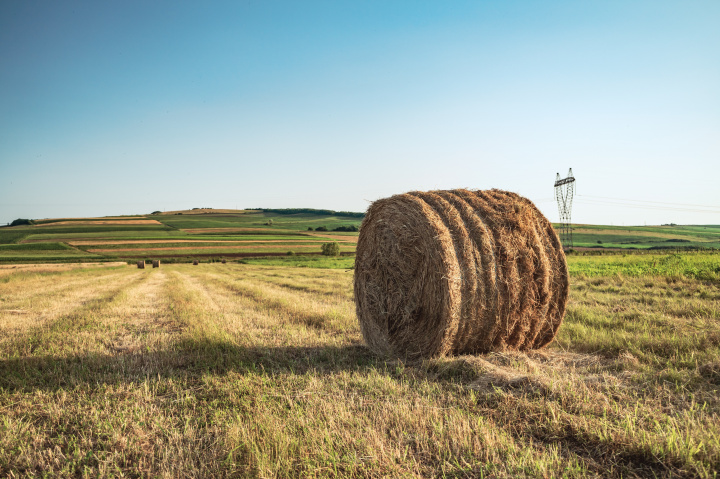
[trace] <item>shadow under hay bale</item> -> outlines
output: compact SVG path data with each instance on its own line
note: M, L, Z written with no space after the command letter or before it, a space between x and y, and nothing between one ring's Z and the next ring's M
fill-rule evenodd
M369 208L361 226L357 246L354 273L354 287L357 315L365 341L376 352L410 358L482 353L492 351L542 348L553 340L563 319L568 293L568 273L566 259L557 235L550 223L530 201L516 194L499 190L473 191L460 189L447 191L411 192L376 201Z
M138 261L137 264L138 269L143 269L145 268L145 264L144 261Z
M160 266L160 260L153 260L152 264L153 268L159 268Z

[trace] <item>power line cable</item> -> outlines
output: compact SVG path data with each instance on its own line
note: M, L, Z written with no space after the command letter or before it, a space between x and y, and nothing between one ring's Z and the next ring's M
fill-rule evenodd
M631 208L651 210L670 211L703 213L720 214L720 209L705 209L693 208L675 207L655 205L648 205L636 204L621 202L617 202L597 200L578 199L577 201L583 204L605 206L615 206L627 208Z
M720 206L716 205L710 206L711 205L689 204L670 202L655 201L645 200L640 200L620 198L616 198L600 196L586 195L577 195L581 197L593 199L599 199L612 200L618 202L622 201L626 201L635 203L658 204L663 204L677 206L686 206L717 209L720 208Z

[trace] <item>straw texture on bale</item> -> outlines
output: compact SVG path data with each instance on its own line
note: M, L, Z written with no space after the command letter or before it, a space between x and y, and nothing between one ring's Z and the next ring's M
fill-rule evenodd
M153 268L159 268L160 264L160 260L153 260L152 264Z
M551 224L530 201L514 193L498 190L475 191L460 189L447 191L411 192L376 201L369 208L361 226L357 246L354 273L354 289L357 315L365 341L375 352L411 358L480 353L512 349L526 350L544 347L553 340L563 319L568 295L568 273L566 259L558 237Z
M137 263L137 267L140 269L144 269L145 268L145 264L144 261L138 261Z

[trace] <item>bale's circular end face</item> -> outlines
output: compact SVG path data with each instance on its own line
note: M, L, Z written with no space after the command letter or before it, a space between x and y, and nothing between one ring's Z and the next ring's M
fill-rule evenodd
M568 276L564 253L553 227L530 201L513 193L496 190L482 191L452 190L401 194L374 202L368 210L361 226L356 253L354 284L357 315L364 338L370 347L380 353L412 358L483 352L506 349L527 349L543 347L555 337L564 314L568 291Z

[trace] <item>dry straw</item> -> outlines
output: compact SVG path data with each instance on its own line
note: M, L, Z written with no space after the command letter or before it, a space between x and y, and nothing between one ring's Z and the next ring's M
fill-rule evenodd
M144 261L138 261L137 263L137 267L140 269L144 269L145 268L145 264Z
M525 350L544 347L553 340L563 319L568 293L568 270L561 244L551 224L530 201L514 193L498 190L474 191L461 189L447 191L411 192L376 201L370 206L360 229L355 263L354 286L357 315L365 341L376 352L410 358L479 353L511 349Z

